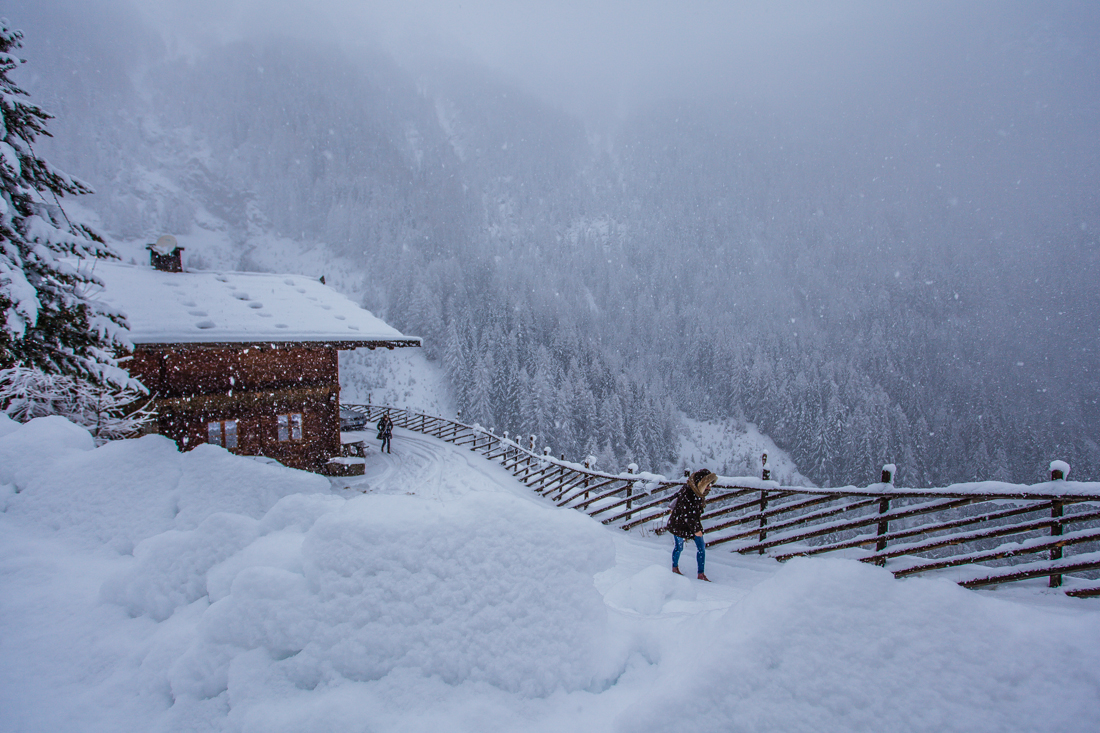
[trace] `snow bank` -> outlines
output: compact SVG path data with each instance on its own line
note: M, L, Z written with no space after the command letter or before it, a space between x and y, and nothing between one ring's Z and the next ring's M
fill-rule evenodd
M94 440L87 430L70 422L64 418L56 416L35 419L22 426L4 415L0 440L0 483L13 484L18 488L33 480L44 467L61 458L95 448Z
M32 420L0 437L0 484L12 483L19 494L9 498L6 512L58 530L91 546L104 544L121 553L129 553L139 541L171 529L193 529L214 512L232 512L258 519L280 499L287 494L329 492L328 480L313 474L235 456L216 446L202 445L187 453L179 453L171 440L153 434L134 440L118 441L96 448L88 431L56 416Z
M670 600L695 601L696 593L690 580L685 576L673 574L666 565L652 565L613 586L604 596L605 602L614 608L631 611L645 615L659 614Z
M207 595L206 574L213 566L229 557L255 539L258 533L256 520L237 514L218 513L210 516L193 531L171 530L146 539L136 546L133 553L136 563L127 570L109 579L102 588L103 599L125 606L132 616L145 614L160 622L169 618L178 607L187 605Z
M13 420L3 413L0 413L0 438L20 428L20 423Z
M439 440L409 435L399 454L371 454L369 493L348 499L327 491L324 479L203 448L184 455L156 436L93 448L88 433L56 419L11 426L0 422L0 504L0 645L0 730L295 731L669 731L1020 731L1090 731L1100 711L1100 612L1093 599L1077 600L1027 587L973 593L944 580L894 579L888 571L845 559L796 559L786 563L711 550L706 583L669 573L670 541L621 533L576 512L551 507L496 466ZM104 543L120 549L129 542L133 556L83 550Z
M143 672L162 678L180 713L199 710L224 694L243 729L297 730L296 723L271 721L268 708L291 699L316 700L313 691L368 684L395 674L437 680L447 685L482 684L523 697L542 697L559 690L584 690L600 684L604 670L607 612L592 576L614 564L614 546L604 530L582 514L550 510L506 493L472 493L444 503L413 496L362 496L346 501L334 496L286 497L259 522L241 515L213 514L192 531L173 530L146 539L135 548L135 562L103 585L103 599L162 622L178 610L201 614L193 641L183 653L143 663ZM367 713L360 696L337 696L350 718Z
M666 731L672 729L700 731L1002 731L1077 730L1096 713L1100 696L1100 648L1095 641L1095 615L1052 614L982 596L944 580L895 580L887 571L849 560L794 559L714 622L682 628L662 659L663 674L648 697L621 716L620 731Z

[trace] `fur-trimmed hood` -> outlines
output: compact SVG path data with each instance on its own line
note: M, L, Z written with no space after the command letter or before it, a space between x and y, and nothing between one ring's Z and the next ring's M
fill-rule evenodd
M693 473L687 480L686 485L692 489L699 497L704 498L709 490L710 486L717 480L717 475L704 468Z

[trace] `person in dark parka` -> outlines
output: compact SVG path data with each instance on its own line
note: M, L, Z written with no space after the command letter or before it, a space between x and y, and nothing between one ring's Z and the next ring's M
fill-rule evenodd
M674 536L674 547L672 557L672 569L674 573L682 575L678 567L679 558L684 546L685 537L693 537L697 550L698 580L710 581L704 574L705 552L705 544L701 519L706 502L706 496L718 476L706 469L701 469L693 472L674 499L674 505L667 526L667 531Z
M383 414L377 425L378 429L378 438L382 441L381 450L388 453L391 452L390 447L392 437L393 423L388 412Z

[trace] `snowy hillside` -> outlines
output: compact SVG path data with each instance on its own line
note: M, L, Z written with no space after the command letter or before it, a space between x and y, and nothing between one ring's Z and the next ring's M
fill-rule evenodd
M707 583L670 574L668 542L607 529L578 512L550 507L496 465L429 437L397 429L393 455L369 454L366 476L340 483L204 446L182 455L158 435L94 448L87 433L56 417L20 425L0 420L0 731L611 731L1081 731L1091 729L1100 711L1100 604L1042 592L1039 585L976 593L942 580L894 580L887 571L843 559L775 561L710 551Z
M779 449L769 437L761 433L754 424L731 419L708 421L699 421L684 417L685 432L681 437L679 447L681 468L692 470L700 466L708 466L721 476L760 476L763 468L761 456L767 454L767 467L771 473L771 478L786 486L814 486L813 482L801 474L786 452Z
M340 353L341 401L345 404L377 404L404 407L435 416L454 417L456 413L442 370L436 363L429 362L420 349L397 349L393 351L371 351L359 349Z
M311 19L327 14L354 44L311 33L261 4L214 3L244 25L232 33L187 2L8 1L4 14L27 35L19 81L55 118L35 151L98 191L65 203L133 258L135 247L169 232L180 239L190 266L278 271L295 258L303 275L322 276L404 333L425 337L425 352L443 366L453 404L474 422L532 435L573 459L596 454L602 466L668 472L677 465L682 413L700 420L747 419L784 449L804 475L823 486L867 483L884 463L897 463L902 484L918 487L987 479L1031 483L1054 457L1069 461L1084 479L1100 475L1097 291L1097 166L1089 165L1098 137L1094 6L1036 3L1027 13L1000 13L990 6L904 4L920 20L862 30L858 23L812 23L818 42L848 33L830 49L853 66L822 76L823 53L794 62L814 41L796 32L774 64L721 36L720 49L746 51L723 82L697 96L688 88L714 68L683 74L670 98L648 97L587 119L502 70L462 54L419 54L407 43L377 45L392 19L364 25L359 3L286 3ZM605 54L630 27L617 19L569 50L570 64L594 48ZM765 37L742 3L717 3L733 28L755 39ZM648 63L661 48L679 63L692 57L646 38L642 45ZM469 25L492 35L501 14L482 3L494 22ZM563 89L578 90L592 78L587 69ZM798 67L764 83L785 62ZM530 58L522 33L510 41ZM573 21L559 30L602 27ZM795 20L776 8L777 26ZM787 86L802 73L805 89ZM267 25L284 27L291 44Z
M361 349L342 352L340 357L341 399L344 403L370 403L405 407L437 416L454 417L458 411L445 373L439 362L429 361L421 349L374 352ZM243 262L234 253L236 248L220 233L199 230L177 238L185 250L185 262L193 269L230 269L245 268L278 273L325 276L327 284L358 302L362 301L366 284L364 278L344 260L320 244L303 251L295 242L268 237L254 244ZM799 472L793 461L753 424L733 419L700 421L682 416L684 428L674 454L680 457L672 463L675 476L685 467L711 466L723 476L760 475L760 454L767 452L773 476L784 484L809 486L814 484ZM147 263L146 243L141 240L111 242L125 262Z

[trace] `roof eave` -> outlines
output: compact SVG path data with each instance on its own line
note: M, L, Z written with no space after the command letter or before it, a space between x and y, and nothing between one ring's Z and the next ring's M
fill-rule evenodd
M164 342L134 343L134 350L177 350L243 348L280 348L313 347L334 348L338 350L351 350L359 348L375 349L380 348L390 349L422 346L422 339L414 337L395 339L331 340L274 340L260 339L249 341L209 342Z

